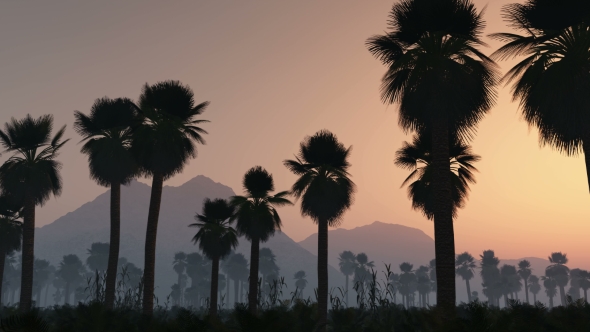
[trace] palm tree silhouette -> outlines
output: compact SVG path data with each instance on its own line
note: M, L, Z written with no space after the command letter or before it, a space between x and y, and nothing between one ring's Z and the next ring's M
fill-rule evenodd
M205 265L205 261L200 254L196 252L194 253L187 254L186 261L187 263L186 268L186 272L190 279L191 277L191 292L187 289L186 293L186 297L190 298L189 303L193 303L195 307L199 308L200 298L199 285L202 280L207 274L208 270ZM191 294L194 296L189 296Z
M511 265L504 264L500 269L500 275L501 277L500 282L502 286L502 290L504 297L505 303L505 307L508 307L508 295L518 291L521 287L519 277L517 270L515 266Z
M541 288L540 284L539 283L539 278L535 275L531 275L528 279L529 285L529 289L533 295L533 301L536 305L537 301L536 295L540 292Z
M532 273L532 271L530 263L528 260L523 260L518 263L518 273L521 279L524 281L525 293L526 302L529 303L529 294L528 296L529 289L528 284L528 280Z
M59 196L63 187L59 171L62 165L56 159L59 150L69 140L61 141L65 131L65 126L58 130L52 139L51 134L53 127L53 115L44 115L34 120L29 114L24 119L20 120L13 119L5 125L5 129L0 131L0 140L6 151L14 153L0 168L0 186L4 194L10 194L18 206L22 204L23 226L21 287L19 308L21 312L30 310L32 303L34 256L35 207L44 203L49 199L50 195Z
M483 280L482 286L484 287L483 291L484 295L488 298L488 302L493 305L499 306L499 299L501 295L501 290L498 285L500 281L500 271L498 267L500 261L495 255L494 250L485 250L481 256L480 254L480 267L481 269L480 274Z
M432 141L430 132L423 130L418 134L414 136L412 143L404 142L403 147L396 152L395 165L412 171L402 184L402 187L408 184L408 196L412 202L412 208L421 212L429 220L434 220L434 208L432 178ZM454 135L451 135L449 145L450 167L449 175L451 179L452 201L452 216L456 217L458 209L464 207L469 189L469 183L476 183L472 172L477 170L472 164L480 160L480 156L473 154L470 146Z
M178 302L182 302L183 299L184 287L182 280L182 276L183 276L187 266L187 257L186 253L182 252L176 252L174 256L173 265L173 270L177 273L178 277L177 281L178 289Z
M452 182L449 175L450 161L448 134L453 133L465 137L471 136L472 130L494 103L495 94L493 88L496 82L495 63L476 49L484 44L480 39L484 24L482 16L470 0L449 0L430 2L415 0L404 0L394 5L389 16L389 32L369 38L366 43L370 52L389 68L382 79L381 94L385 103L399 103L399 123L403 130L408 131L424 129L431 132L432 146L432 186L436 260L438 281L437 304L454 314L455 298L455 262L453 215Z
M546 294L549 298L549 308L553 308L554 306L553 299L557 294L557 288L558 284L555 278L548 276L544 276L540 278L543 280L543 286L544 284Z
M239 234L244 236L251 242L250 267L248 297L248 302L249 310L256 314L258 303L259 244L265 242L274 234L275 230L280 230L281 224L281 220L275 207L293 204L289 200L285 198L288 194L286 190L273 195L269 195L274 189L274 182L271 174L259 166L255 166L247 171L243 179L243 188L246 194L245 196L233 196L230 203L237 208L234 218L237 221L236 228Z
M524 119L539 130L540 145L549 145L568 155L575 155L584 152L588 184L590 188L590 114L586 105L590 102L590 97L587 92L590 88L590 73L586 69L590 64L588 44L590 40L590 30L586 12L580 8L583 1L573 5L566 5L557 1L528 0L525 4L513 3L503 7L503 14L507 24L524 34L510 33L497 33L490 36L506 43L492 55L501 60L523 55L525 59L519 62L506 73L504 79L507 83L514 82L512 93L514 100L519 100Z
M456 270L456 275L462 277L466 284L467 293L468 297L468 302L472 302L471 294L471 290L469 281L475 276L474 270L477 266L475 260L473 256L467 252L465 252L458 255L455 262Z
M583 273L584 271L578 268L575 268L570 270L569 276L570 282L570 288L567 293L572 299L574 301L576 301L581 298L580 296L581 282L582 278L583 280Z
M210 298L210 307L209 312L211 316L216 316L217 312L219 277L219 263L220 259L227 256L238 244L237 232L230 226L229 220L233 216L235 208L223 199L217 199L211 200L207 198L203 204L202 214L197 214L195 218L198 222L189 225L189 227L198 227L199 229L197 233L192 240L212 262Z
M49 279L51 273L50 266L50 262L46 260L36 258L34 262L34 279L33 288L36 300L37 307L41 307L41 291L46 285Z
M351 180L348 171L350 164L348 160L351 148L345 148L343 144L339 142L336 136L327 130L321 130L312 136L308 136L300 144L300 148L295 160L285 160L284 165L293 173L299 177L292 186L291 193L297 198L301 198L301 215L311 217L318 227L318 326L320 331L325 331L327 322L328 304L328 226L335 227L341 223L343 214L352 205L355 186Z
M209 103L204 102L195 106L194 93L190 88L177 81L165 81L150 85L146 84L139 99L139 108L138 115L140 124L134 129L132 142L130 150L135 157L143 174L152 177L152 183L146 235L144 269L143 314L150 317L153 313L154 276L155 266L156 240L163 184L165 180L180 172L191 158L195 158L197 152L195 143L205 144L202 134L207 132L198 126L208 120L197 119L204 111Z
M110 247L109 243L96 242L91 244L91 248L87 250L87 254L89 255L86 260L86 264L91 271L105 271L108 267L108 263L110 255Z
M241 298L239 295L239 290L242 283L247 280L249 272L248 267L248 262L244 255L240 253L236 253L230 256L227 264L228 268L228 275L234 282L234 302L237 303L241 302Z
M64 256L58 267L57 274L65 283L65 292L64 290L65 297L64 304L69 304L70 295L71 295L70 291L83 281L83 276L86 270L82 262L77 255L73 254L69 254Z
M407 262L403 262L399 267L401 272L399 280L400 286L399 291L402 296L402 301L405 307L408 308L410 307L410 298L413 293L413 288L416 281L416 276L413 272L413 265Z
M280 269L276 263L276 257L270 248L261 248L259 252L259 270L262 275L262 285L265 285L267 282L267 277L272 274L278 275Z
M229 265L232 257L235 253L232 249L229 254L223 259L220 262L220 270L224 273L226 282L225 300L224 304L226 304L229 308L230 302L230 288Z
M114 303L120 241L120 223L121 185L126 185L138 175L138 168L134 159L129 150L132 137L132 128L137 120L137 108L130 99L124 98L111 99L105 97L96 100L90 111L90 115L86 115L79 111L74 112L75 119L74 128L79 135L83 137L82 142L85 142L81 150L88 158L90 177L102 186L110 187L110 236L105 294L105 304L107 308L112 308Z
M587 304L588 302L587 292L589 288L590 290L590 272L586 270L582 270L579 275L579 285L582 290L583 290L584 294L584 299Z
M3 293L4 274L4 270L7 256L11 256L13 252L21 250L22 232L22 224L16 220L18 216L18 210L11 203L9 198L5 196L0 196L0 310L2 307L1 297Z
M356 257L354 253L350 251L344 251L339 254L339 266L340 272L344 274L345 278L345 297L346 305L349 306L349 299L348 295L349 289L349 277L354 274L357 267Z
M565 305L566 301L565 294L565 287L569 281L569 268L565 265L568 261L567 255L563 253L559 252L553 252L548 258L551 264L547 267L545 272L546 276L554 279L557 284L559 288L560 294L561 305Z
M307 277L305 271L301 270L297 272L296 272L294 276L295 281L296 279L295 285L298 292L295 296L300 299L302 296L304 288L305 289L308 282L306 278Z
M431 284L429 276L429 267L422 265L415 271L416 279L416 284L417 284L416 288L418 292L419 296L419 306L425 308L427 303L427 299L426 298L431 288Z

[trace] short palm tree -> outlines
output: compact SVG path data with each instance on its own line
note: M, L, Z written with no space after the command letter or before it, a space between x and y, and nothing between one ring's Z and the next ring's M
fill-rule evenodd
M528 283L530 275L531 277L532 271L531 266L529 261L527 260L523 260L518 263L518 273L520 277L524 282L525 292L525 298L527 303L531 303L529 301L529 288Z
M6 151L14 153L0 168L0 186L4 194L10 194L18 205L23 205L22 267L20 301L19 308L22 312L30 310L32 302L34 257L35 214L35 206L44 204L51 195L60 196L62 188L62 183L60 175L61 163L56 160L59 151L68 140L62 141L65 130L65 126L58 130L52 138L53 116L45 115L35 119L28 115L21 120L11 119L11 121L5 124L5 129L0 131L0 140Z
M419 295L419 307L426 307L427 299L427 295L430 291L431 286L431 282L429 276L429 267L422 265L417 269L415 273L416 277L416 283L417 285L416 289Z
M514 82L512 92L514 100L519 100L524 119L532 126L538 128L541 145L548 145L567 155L584 154L586 166L588 184L590 189L590 101L590 96L587 92L590 88L590 22L590 12L586 1L573 1L568 2L539 0L528 0L523 3L515 3L504 6L503 13L507 23L519 33L495 33L492 37L506 43L491 56L502 60L519 56L525 57L507 72L503 80L508 83Z
M302 298L303 291L306 287L308 283L307 278L305 271L301 270L297 272L296 272L294 276L295 281L296 280L295 284L296 288L299 291L294 295L298 298Z
M241 300L239 296L240 284L241 286L242 282L247 280L249 272L248 267L248 262L244 255L240 253L236 253L231 255L228 262L228 274L230 278L234 281L234 302L238 304Z
M177 282L179 294L178 293L179 299L179 301L182 301L183 295L183 290L184 288L182 284L182 277L186 269L187 264L186 257L186 253L182 252L176 252L174 256L173 264L173 268L175 272L176 272L178 276L178 280Z
M533 301L535 305L537 303L537 299L536 297L539 292L540 292L541 288L540 284L539 283L539 279L536 275L532 275L528 278L529 284L529 289L533 295Z
M434 205L432 181L432 139L429 131L422 131L414 137L412 143L404 142L403 147L396 152L395 164L400 167L412 171L402 184L402 186L408 184L408 196L411 200L413 209L422 212L425 217L430 220L434 220ZM473 154L470 146L466 144L459 138L451 134L449 147L450 165L449 175L451 179L452 187L452 201L453 205L452 210L453 218L457 217L457 210L464 207L467 197L470 183L475 183L475 178L472 173L477 170L472 164L480 160L480 156Z
M273 195L269 194L274 190L274 181L272 175L260 166L255 166L247 171L242 182L246 196L233 196L230 203L237 208L236 213L234 217L236 221L236 228L239 234L244 236L251 242L250 261L249 287L248 292L248 305L249 309L252 313L256 313L258 304L258 283L260 243L266 242L281 226L281 219L275 207L293 204L286 197L289 192L283 191Z
M104 271L108 269L108 265L110 254L110 247L109 243L96 242L91 244L91 248L87 250L88 256L86 260L86 264L91 272L98 270L99 271Z
M588 301L587 292L590 287L590 272L586 270L582 270L579 276L579 285L582 290L583 290L584 294L584 299L587 304Z
M499 300L502 294L501 290L498 286L501 278L500 271L498 267L500 260L495 256L495 252L492 250L485 250L481 256L480 254L480 267L481 269L480 274L483 280L482 286L484 287L483 292L488 299L489 304L499 306Z
M105 306L112 309L115 297L115 289L120 242L121 185L125 185L138 175L138 167L130 152L132 128L137 121L137 108L131 100L126 98L109 99L105 97L95 101L88 115L78 111L74 113L76 119L74 127L84 143L81 152L87 155L90 172L90 177L100 185L110 188L110 236L107 273L106 277Z
M414 285L417 281L416 276L413 270L413 265L407 262L403 262L399 267L401 272L399 280L400 286L400 293L402 296L402 301L405 307L409 308L411 300L410 298L413 293L413 289Z
M70 295L72 290L79 284L83 281L83 276L86 270L81 260L74 254L64 256L58 267L57 274L65 283L65 298L64 303L69 304Z
M505 303L505 307L508 307L508 295L513 293L519 289L520 283L519 277L515 266L511 265L504 264L500 269L500 275L501 277L500 281L502 289L502 293L504 296Z
M553 298L557 295L557 288L558 284L555 278L554 278L550 276L542 276L541 278L543 281L543 286L544 284L546 294L549 298L549 308L553 308L554 306Z
M496 71L494 62L478 50L483 44L480 38L484 25L482 13L478 13L471 0L443 0L437 1L403 0L394 4L389 17L389 30L386 34L374 36L368 39L366 44L370 52L388 68L382 80L381 92L383 102L399 104L399 123L403 130L408 131L425 129L431 132L432 146L432 187L436 261L437 265L437 304L454 314L455 298L455 260L453 218L452 181L449 175L450 163L449 133L454 133L463 137L471 136L472 130L494 103L496 78Z
M230 253L238 244L238 239L237 232L230 225L230 220L234 213L234 208L225 199L217 199L211 200L207 198L203 204L202 214L197 214L195 218L198 222L188 226L192 227L199 227L198 231L192 240L212 262L211 279L210 305L209 314L216 317L217 312L219 277L219 261Z
M334 134L326 130L322 130L311 136L306 137L300 145L300 149L294 160L285 160L284 165L298 177L290 192L297 198L301 198L301 215L310 217L318 226L318 312L319 316L318 325L321 331L325 330L327 321L328 305L328 227L335 227L341 223L343 215L352 205L355 186L351 180L348 171L350 167L349 158L351 147L347 148L340 142Z
M17 220L18 214L17 208L15 208L8 197L4 196L0 196L0 295L3 294L2 290L2 286L4 282L4 270L6 258L15 252L21 250L22 232L22 223ZM1 298L0 300L0 309L1 307Z
M139 109L138 114L140 123L134 130L130 151L134 155L143 174L152 177L152 184L148 216L145 247L144 272L143 314L150 317L153 313L155 260L156 256L156 239L163 186L163 182L181 171L190 159L196 157L197 150L195 143L205 144L202 134L207 132L198 126L207 121L196 118L206 110L208 101L195 105L194 94L190 88L177 81L163 81L150 86L146 84L139 99Z
M349 304L348 291L349 293L349 279L354 273L357 267L356 256L353 252L349 251L344 251L339 254L339 269L341 273L345 275L345 299L347 307Z
M568 261L567 255L563 253L559 252L553 252L548 258L551 264L546 269L545 273L547 277L550 277L555 280L559 288L561 305L565 305L566 301L565 292L565 287L569 281L569 275L570 269L565 265Z
M456 270L456 275L462 277L466 284L467 293L468 297L468 302L472 302L471 294L471 290L469 281L475 276L474 270L477 266L475 260L473 256L467 252L465 252L458 255L455 262Z

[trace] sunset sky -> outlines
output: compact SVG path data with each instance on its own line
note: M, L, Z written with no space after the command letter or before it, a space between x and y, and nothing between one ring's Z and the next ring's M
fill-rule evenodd
M248 168L259 164L273 173L277 190L287 190L296 178L281 164L284 159L292 158L303 138L321 129L333 131L346 146L352 145L351 172L358 189L354 206L346 215L342 227L352 228L378 221L416 227L433 236L433 225L410 207L405 188L399 187L409 172L393 166L394 154L404 140L411 140L397 126L397 105L385 105L380 101L379 88L385 69L363 46L366 39L387 29L387 17L393 1L269 1L104 1L66 1L36 2L4 1L0 5L0 123L26 115L55 114L56 126L67 124L67 137L71 138L58 159L63 162L64 193L37 210L37 225L42 227L107 190L90 180L85 156L80 153L80 138L72 129L74 110L88 112L94 100L102 96L138 98L143 84L172 79L188 84L195 92L197 102L208 100L212 103L202 117L212 122L205 125L207 145L199 147L199 154L182 173L165 183L176 187L200 173L241 192L241 178ZM480 124L477 136L472 142L474 152L482 156L468 203L455 222L456 250L479 255L484 249L494 249L499 258L546 257L553 251L567 252L571 267L590 268L590 199L583 157L567 157L548 147L540 148L536 128L531 128L521 119L517 103L511 100L509 87L500 87L497 104ZM298 242L317 230L311 220L300 217L298 207L281 208L285 233ZM476 1L479 9L486 7L487 33L509 30L501 19L500 6L513 1L500 0ZM489 54L500 45L486 38L491 46L483 51ZM513 62L502 62L499 69L504 73Z

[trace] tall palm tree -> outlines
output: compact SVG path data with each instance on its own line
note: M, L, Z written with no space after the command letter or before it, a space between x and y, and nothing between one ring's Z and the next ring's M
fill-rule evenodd
M281 219L275 207L293 204L286 197L289 192L283 191L273 195L269 194L274 190L274 181L272 175L260 166L255 166L247 171L242 181L245 196L233 196L230 203L238 209L234 217L236 221L236 228L239 234L244 236L251 242L250 261L249 287L248 292L248 305L249 309L252 313L256 313L258 304L258 283L260 242L265 243L281 226Z
M339 269L341 273L345 275L345 297L346 305L349 306L349 299L348 295L349 289L349 277L354 274L357 266L356 256L353 252L349 251L344 251L339 254Z
M334 227L339 225L345 212L352 205L355 186L351 180L348 171L350 166L349 159L351 148L347 148L340 142L334 134L326 130L321 130L312 136L308 136L300 144L300 148L295 160L285 160L284 165L298 177L291 190L292 194L297 198L301 198L301 215L310 217L318 226L318 312L319 316L318 325L321 331L325 330L327 321L328 301L328 226Z
M18 216L18 211L11 203L9 198L5 196L0 196L0 309L2 305L1 300L3 287L2 286L4 282L4 269L7 255L9 257L12 253L21 249L22 233L22 223L16 220Z
M34 256L35 206L44 204L51 195L60 196L62 188L62 183L60 175L61 163L56 160L59 151L68 140L62 141L65 130L65 126L58 130L52 138L53 116L45 115L35 119L28 115L23 119L19 120L12 118L10 122L5 124L5 129L0 131L0 140L7 152L14 153L0 168L0 186L3 194L10 194L18 204L23 206L22 214L23 218L22 261L21 287L19 308L22 312L30 310L32 304Z
M389 30L386 34L374 36L368 39L366 44L370 52L389 68L381 81L382 100L387 103L399 103L399 123L403 130L408 131L424 129L431 132L432 146L432 194L435 235L435 248L437 268L437 304L450 311L455 305L455 260L453 214L452 181L449 175L450 159L449 134L454 133L465 138L470 136L474 127L494 103L495 95L493 88L496 82L495 63L476 48L484 45L480 38L484 25L482 13L478 13L471 0L403 0L394 4L389 17Z
M539 282L539 278L535 275L531 275L528 279L529 283L529 289L533 295L533 301L535 305L537 301L537 300L536 296L539 292L541 289Z
M210 315L216 316L217 312L219 277L219 261L230 253L238 244L238 239L237 232L230 225L230 220L234 213L235 208L223 199L218 199L210 200L208 197L203 204L202 214L196 214L195 219L199 222L188 225L191 227L199 227L198 231L192 240L212 262L210 296Z
M477 266L475 260L473 256L467 252L465 252L458 255L455 262L456 270L456 275L462 277L466 284L468 298L468 302L472 302L471 294L471 290L469 281L475 276L474 270Z
M109 243L97 242L91 244L91 248L87 249L87 254L89 255L86 260L86 264L91 272L96 270L100 271L104 271L108 269L108 265L110 254L110 247Z
M298 292L296 295L297 298L301 298L303 293L303 291L306 287L308 283L307 279L305 278L307 277L305 271L301 270L297 272L296 272L294 276L295 281L296 279L295 285Z
M561 305L565 305L566 301L565 294L565 287L569 281L569 275L570 269L565 265L568 261L567 255L563 253L559 252L553 252L548 258L551 264L547 267L545 272L546 276L554 279L557 284L559 288Z
M553 299L557 294L557 286L558 286L557 282L554 277L548 276L542 276L541 278L543 281L543 286L544 284L546 294L549 298L549 308L553 308L554 306Z
M523 260L518 263L518 273L522 280L524 281L525 293L526 302L529 303L529 293L528 280L532 273L532 271L530 263L528 260Z
M83 281L83 276L86 270L82 262L77 255L73 254L68 254L70 255L65 255L59 265L57 272L58 276L65 282L65 297L64 304L69 304L70 294L71 296L71 290L75 288L77 285Z
M589 109L590 97L587 92L590 88L590 47L590 9L585 1L568 1L527 0L524 4L515 3L504 6L503 13L508 25L516 29L519 33L498 33L491 36L506 43L492 55L500 60L521 56L525 57L508 71L504 77L506 83L514 82L512 92L514 100L519 100L524 119L539 130L540 145L548 145L567 155L584 154L586 166L588 184L590 189L590 113Z
M209 103L205 102L195 105L194 94L190 88L177 81L165 81L150 85L146 84L139 99L139 114L140 124L134 129L132 142L130 150L135 157L143 174L152 177L152 184L146 234L144 268L143 313L147 316L153 315L153 305L156 240L163 184L165 180L182 171L190 158L195 158L197 152L195 143L205 144L202 134L207 132L198 126L206 121L196 118L204 112Z
M81 152L87 155L90 172L90 177L100 185L110 188L110 236L107 273L106 278L105 303L106 307L112 309L115 298L115 289L120 242L120 235L121 185L126 185L138 175L138 167L130 151L133 127L137 121L137 108L131 100L126 98L112 99L106 97L95 100L88 115L78 111L74 112L75 119L74 129L82 138L83 145Z
M173 264L173 268L175 272L176 272L178 276L178 280L177 282L179 294L178 293L179 299L179 301L182 301L183 293L182 276L184 273L186 269L187 265L186 257L187 257L186 253L182 252L176 252L174 256Z

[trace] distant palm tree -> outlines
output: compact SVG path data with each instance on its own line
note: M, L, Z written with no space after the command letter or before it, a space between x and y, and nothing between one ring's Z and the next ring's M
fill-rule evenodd
M306 137L300 145L300 149L294 160L285 160L284 165L293 173L299 177L292 186L291 193L297 198L301 198L301 215L311 217L318 227L318 326L320 331L325 331L327 322L328 306L328 226L334 227L340 224L345 211L352 205L355 186L351 180L348 171L350 166L349 159L351 148L347 148L340 142L334 134L326 130L322 130L310 137Z
M530 275L528 279L530 286L529 284L529 289L533 295L533 301L536 305L537 300L536 295L540 292L541 288L539 283L539 279L537 276L533 275Z
M529 294L528 296L529 289L528 284L528 280L532 273L531 265L529 261L527 260L523 260L518 263L518 273L521 279L524 281L525 293L526 302L529 303Z
M51 273L50 266L50 262L46 260L36 258L34 262L34 282L33 287L34 293L36 300L37 307L41 307L41 291L48 281Z
M261 248L259 254L259 270L263 277L262 280L262 284L265 285L267 280L266 281L267 276L272 275L270 274L278 275L280 269L276 263L276 257L270 248Z
M570 280L570 288L567 293L572 299L574 301L576 301L582 297L580 297L581 281L583 278L584 271L578 268L575 268L570 270L569 278Z
M555 278L548 276L544 276L540 278L543 280L543 286L544 284L546 294L549 298L549 308L553 308L554 306L553 299L557 294L557 288L558 284Z
M138 175L138 167L129 150L131 145L132 133L132 128L137 122L137 108L131 100L126 98L111 99L106 97L95 100L88 116L79 111L74 112L75 120L74 128L81 137L84 144L80 152L87 154L90 172L90 177L100 185L110 188L110 240L108 248L108 263L106 279L105 302L106 307L112 309L114 304L120 240L121 185L126 185Z
M296 279L295 285L298 292L296 295L297 298L301 298L303 293L303 291L306 287L308 283L307 279L305 278L307 277L305 271L301 270L297 272L296 272L294 276L295 281Z
M71 295L70 291L83 281L83 276L86 271L82 262L75 253L69 255L65 255L60 263L57 271L57 275L65 282L65 287L64 291L65 297L64 304L69 304L70 295Z
M565 265L568 261L567 255L563 253L559 252L553 252L548 258L551 264L547 267L545 272L546 276L554 279L557 284L559 288L560 294L561 305L566 305L565 291L565 287L569 281L569 275L570 269Z
M356 257L354 253L350 251L344 251L339 254L339 266L340 272L345 275L345 297L346 305L349 306L349 300L348 296L349 288L349 277L354 274L357 266Z
M0 310L2 305L1 296L3 294L4 272L6 257L12 254L12 253L21 249L22 233L22 223L16 220L18 216L18 212L8 198L4 196L0 196Z
M389 30L386 34L370 37L366 43L369 51L389 69L382 79L382 100L387 103L399 103L399 125L406 131L425 129L431 131L432 145L432 184L436 258L438 283L437 304L454 314L455 300L455 288L453 211L452 184L449 174L449 132L455 132L461 136L467 136L493 104L495 95L493 88L496 82L495 63L476 48L484 45L480 38L484 24L482 16L470 0L421 1L417 0L404 0L394 5L389 16Z
M207 274L209 272L205 265L205 260L200 254L195 252L196 253L188 253L186 259L187 263L186 268L186 272L189 278L191 278L191 292L187 289L186 293L186 297L190 299L188 302L193 303L195 307L199 307L201 293L199 291L198 285ZM194 296L189 296L191 294Z
M28 114L24 119L20 120L13 119L5 125L5 129L0 131L0 140L6 151L15 153L0 167L0 186L3 194L10 194L18 206L22 204L23 226L21 287L19 308L21 312L31 310L33 287L34 251L35 216L35 207L44 203L49 199L50 195L59 196L63 187L59 171L62 165L56 159L59 151L68 140L61 141L65 131L65 126L59 129L52 139L51 134L53 127L53 115L44 115L35 120Z
M498 266L500 262L496 256L493 250L485 250L481 256L480 254L480 267L481 269L480 274L483 280L482 286L484 287L483 291L484 295L488 298L488 302L492 305L499 306L499 299L502 294L501 289L499 285L501 277L500 272Z
M504 297L505 303L505 307L508 307L508 295L518 291L521 287L519 277L517 270L515 266L511 265L504 264L500 269L500 271L502 290Z
M590 290L590 272L586 270L582 270L579 276L579 284L584 293L584 299L587 304L588 302L587 292L589 288Z
M86 260L86 264L91 272L98 270L99 271L104 271L108 269L108 264L110 256L110 247L109 243L96 242L91 244L91 248L87 250L87 254L89 255ZM115 271L116 274L116 268Z
M235 253L232 249L229 254L223 259L220 262L220 270L225 274L226 286L225 295L226 297L224 303L225 304L229 307L230 303L230 283L229 270L230 266L229 265L232 257Z
M178 299L179 303L181 302L183 298L183 294L184 286L182 282L182 277L185 271L187 266L186 253L182 252L176 252L174 256L173 264L173 268L176 273L177 273L178 277L177 286L178 284Z
M400 286L399 290L402 297L402 301L405 307L409 309L410 301L409 297L413 294L412 288L414 283L416 283L416 276L413 272L413 265L407 262L403 262L399 267L401 272L399 280Z
M514 100L519 100L524 119L539 130L540 144L549 145L568 155L584 154L589 188L590 186L590 113L587 106L590 102L590 73L588 69L590 65L590 22L584 9L585 1L580 1L565 3L558 1L527 0L524 4L516 3L505 5L503 9L503 16L510 26L516 29L523 34L509 33L493 33L492 37L506 43L492 55L500 60L520 56L526 57L507 72L503 80L509 83L514 81L512 92Z
M455 262L456 270L456 275L462 277L466 284L467 293L468 297L468 302L472 302L471 294L471 290L469 281L475 276L474 270L477 266L475 260L473 256L467 252L465 252L458 255Z
M248 295L248 304L249 310L256 314L258 303L259 244L267 241L281 226L281 220L278 213L275 208L278 207L292 204L286 197L289 192L283 191L273 195L269 194L274 190L274 183L272 175L260 166L255 166L247 171L243 179L243 188L246 194L245 196L233 196L230 203L238 209L234 217L236 221L236 228L239 234L245 236L251 243L249 284Z
M432 259L429 263L429 274L431 281L431 292L432 290L435 294L437 291L437 286L436 267L436 259Z
M231 255L228 262L228 274L230 278L234 281L234 302L237 303L241 302L241 298L239 295L239 291L240 287L243 282L247 281L249 272L248 267L248 262L244 255L240 253L236 253Z
M143 313L147 316L152 316L153 312L155 259L156 259L156 240L163 184L165 180L180 172L188 162L190 158L195 158L197 152L195 143L205 144L202 135L207 132L198 126L208 120L197 119L204 111L209 103L204 102L195 106L194 93L190 88L177 81L163 81L150 86L146 84L139 99L139 117L140 123L134 130L130 150L135 157L143 174L152 177L152 183L146 235L144 268Z
M402 184L402 186L408 184L408 196L412 202L412 208L421 212L429 220L434 220L434 206L432 180L433 169L432 164L432 141L430 132L423 130L418 134L414 136L412 143L404 142L403 147L396 152L395 165L412 171ZM457 215L457 210L464 207L469 189L469 183L475 183L473 172L478 170L472 164L482 159L477 155L473 154L470 147L455 135L450 135L449 148L450 167L449 174L451 179L452 199L452 214L454 219Z
M234 208L225 199L218 199L210 200L208 197L203 204L202 214L197 214L195 218L198 222L188 225L191 227L198 227L199 229L197 233L192 240L212 262L210 300L210 306L209 313L213 316L217 316L217 311L219 279L219 261L230 253L238 244L238 239L237 232L231 227L229 222L234 213Z
M431 282L429 276L429 267L422 265L415 271L417 288L416 286L419 296L419 306L426 308L427 298L426 300L427 295L430 291L431 287Z

